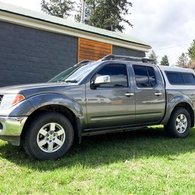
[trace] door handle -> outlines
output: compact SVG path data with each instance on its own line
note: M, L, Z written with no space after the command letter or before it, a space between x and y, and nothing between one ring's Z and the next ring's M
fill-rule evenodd
M157 96L161 96L163 94L160 92L155 92L154 95Z
M134 96L134 93L127 92L126 91L125 96L129 97Z

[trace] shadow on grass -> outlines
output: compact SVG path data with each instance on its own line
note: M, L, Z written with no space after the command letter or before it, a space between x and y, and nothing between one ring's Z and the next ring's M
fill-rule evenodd
M133 159L144 158L159 156L166 157L171 160L172 159L171 155L176 155L189 152L195 152L195 129L192 130L191 134L188 138L184 139L175 139L166 137L162 128L150 128L141 130L122 133L108 134L99 136L85 137L81 145L75 144L67 155L61 159L54 161L38 161L30 159L21 148L15 147L8 144L4 144L0 145L0 157L14 163L19 166L42 171L52 170L57 169L63 167L72 167L76 165L81 165L85 167L97 167L99 166L117 162L130 161Z

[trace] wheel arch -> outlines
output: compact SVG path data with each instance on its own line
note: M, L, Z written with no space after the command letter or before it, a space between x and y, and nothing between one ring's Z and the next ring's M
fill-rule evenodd
M190 104L186 102L181 102L177 104L176 104L172 111L170 116L174 113L176 109L180 108L184 108L189 112L191 120L191 127L195 126L194 125L194 112Z
M40 114L46 112L56 112L61 114L67 118L71 123L73 127L76 139L77 138L79 138L79 143L81 139L81 122L79 118L75 114L72 110L65 106L53 104L54 105L49 105L43 106L33 111L29 116L23 128L21 136L21 141L22 141L25 135L26 130L27 130L31 120L36 117Z
M174 108L171 114L178 108L184 108L189 112L191 120L191 127L195 126L194 125L194 112L190 104L189 104L185 102L180 102L182 103L178 103Z

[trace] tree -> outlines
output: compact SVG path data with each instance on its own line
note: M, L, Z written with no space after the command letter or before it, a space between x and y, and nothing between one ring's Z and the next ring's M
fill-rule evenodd
M65 18L65 17L70 15L69 12L73 10L73 4L72 0L42 0L41 3L42 11L43 11L48 14L59 17L64 18Z
M194 39L189 49L188 50L188 54L191 60L195 60L195 39Z
M118 31L122 32L125 28L123 24L121 24L122 22L126 23L131 26L132 26L128 19L125 19L125 16L130 14L129 10L132 5L132 3L127 0L86 0L86 15L87 15L86 19L86 23L92 26L93 26L113 31L119 30ZM81 17L77 16L76 18L78 19Z
M177 66L182 67L188 67L189 61L188 56L184 53L182 53L179 57L177 62Z
M157 64L158 63L157 58L158 58L155 52L154 53L153 49L149 55L149 59L155 60L154 61L154 63Z
M188 55L190 59L189 66L190 68L195 69L195 39L194 39L189 49L188 50Z
M161 59L160 65L169 66L169 62L168 57L169 56L165 55L162 57L162 61Z

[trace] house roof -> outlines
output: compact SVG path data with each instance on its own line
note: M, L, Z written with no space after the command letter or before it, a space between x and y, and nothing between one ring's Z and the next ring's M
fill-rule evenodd
M144 42L134 37L128 36L122 33L113 32L108 30L106 30L80 23L67 20L61 18L30 10L4 3L0 2L0 21L6 21L8 22L26 26L44 30L56 32L70 35L79 37L88 38L94 40L105 42L124 47L143 51L147 51L152 47Z

